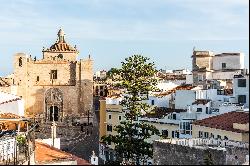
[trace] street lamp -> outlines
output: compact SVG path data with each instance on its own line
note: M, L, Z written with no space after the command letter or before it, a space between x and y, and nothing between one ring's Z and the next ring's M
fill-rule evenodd
M54 100L52 91L54 90L53 84L54 78L55 73L52 71L51 70L52 74L51 72L52 82L51 96L52 106L52 145L54 146L55 132L56 132L55 129L56 123L55 125L54 116L55 116L54 109Z

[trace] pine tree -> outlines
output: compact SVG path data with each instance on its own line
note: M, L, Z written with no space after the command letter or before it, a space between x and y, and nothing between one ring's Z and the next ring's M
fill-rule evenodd
M157 130L155 126L143 123L142 122L138 123L137 118L141 116L143 113L150 111L150 105L143 101L147 100L149 91L152 91L156 89L155 86L157 82L154 77L156 70L153 63L148 62L149 58L139 55L134 55L130 57L125 59L125 62L122 62L122 68L115 70L116 74L118 73L119 75L120 86L126 89L126 94L123 99L121 103L123 110L125 114L125 121L121 122L120 125L116 126L114 130L117 131L117 135L110 135L102 137L102 141L109 144L114 143L117 161L121 164L124 159L127 164L138 164L138 162L145 162L148 158L152 158L153 154L153 150L152 143L145 141L154 134L159 135L159 131Z

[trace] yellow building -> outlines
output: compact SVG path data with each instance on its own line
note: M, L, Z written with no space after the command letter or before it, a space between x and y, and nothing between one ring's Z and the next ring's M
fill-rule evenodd
M100 99L100 122L99 127L100 135L99 133L100 138L105 135L116 135L117 133L118 132L114 131L115 126L119 125L121 121L125 120L124 119L124 114L122 111L122 106L117 103L115 103L115 100L122 100L118 98L112 100L112 98L107 98L107 99L111 99L111 102L106 100L105 98L101 98L103 99ZM110 103L113 101L114 101L114 103Z
M236 141L245 142L249 142L249 112L240 112L234 111L232 112L231 112L208 118L201 120L195 121L192 125L192 137L195 138L214 138L218 139Z
M138 122L141 123L149 124L155 126L159 131L161 136L154 135L149 139L146 141L153 142L154 139L155 140L162 138L161 135L165 138L179 138L179 125L180 121L173 116L174 114L182 112L183 110L169 109L157 108L157 109L150 113L148 113L138 119ZM117 133L118 132L114 131L115 126L119 125L121 121L123 121L125 117L124 116L124 112L122 112L122 106L120 106L118 101L122 99L120 98L102 98L100 101L100 124L99 128L100 132L100 138L105 135L116 135Z

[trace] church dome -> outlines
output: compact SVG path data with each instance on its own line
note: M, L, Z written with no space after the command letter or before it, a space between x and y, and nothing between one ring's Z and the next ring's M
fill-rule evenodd
M73 47L67 43L66 44L65 38L65 34L63 30L64 29L60 29L57 34L58 37L56 42L48 49L45 51L53 51L51 52L55 51L58 52L63 51L63 52L67 51L74 52L78 52L76 48L74 47Z

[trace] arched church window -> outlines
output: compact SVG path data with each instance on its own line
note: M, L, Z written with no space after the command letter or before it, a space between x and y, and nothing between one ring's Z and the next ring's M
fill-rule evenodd
M63 59L63 55L61 53L60 55L59 53L58 58Z
M19 66L22 67L22 57L20 57L19 60Z

